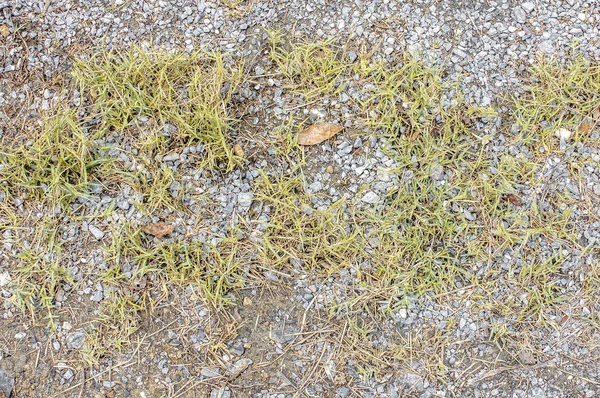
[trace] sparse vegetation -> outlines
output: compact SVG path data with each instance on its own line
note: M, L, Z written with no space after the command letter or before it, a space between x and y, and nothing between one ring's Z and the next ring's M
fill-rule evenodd
M520 132L515 138L515 142L523 145L527 145L533 153L555 151L559 148L559 142L555 134L561 127L572 131L576 142L590 142L590 136L600 119L600 67L591 63L580 54L574 52L572 56L564 65L555 60L542 58L531 68L531 80L524 88L524 93L515 99L514 112L515 121L520 128Z
M177 54L144 51L137 47L123 53L103 52L85 60L79 59L74 63L73 76L82 94L89 95L91 110L99 116L100 124L97 128L101 132L115 131L130 137L131 146L151 157L191 145L203 144L206 154L204 161L209 169L218 166L220 162L225 162L225 167L228 171L236 164L230 136L234 119L229 111L232 95L241 82L243 71L242 65L233 65L220 53L195 52L191 54Z
M418 300L441 301L447 294L469 295L469 312L486 311L496 317L484 339L498 350L525 346L515 329L555 327L572 304L584 299L590 308L585 320L597 328L599 271L593 263L580 277L581 290L565 287L561 280L574 277L563 265L569 252L581 253L597 249L583 244L571 209L574 193L545 190L548 157L557 154L561 144L555 133L560 127L573 131L576 142L588 142L599 119L600 69L579 56L564 66L542 59L531 71L531 82L514 102L513 113L500 115L494 109L473 107L463 101L457 82L449 83L443 71L408 55L392 66L363 55L353 65L333 42L287 44L280 33L270 32L270 53L276 75L291 93L302 96L305 102L342 93L345 79L359 79L370 88L361 104L359 127L381 138L393 166L383 171L398 180L372 207L360 200L376 181L373 177L346 196L335 200L325 193L309 194L305 173L312 160L293 138L305 121L291 118L270 134L278 164L258 170L252 203L260 203L262 219L254 220L254 207L241 214L226 236L186 229L185 219L198 216L188 203L191 194L218 195L194 184L195 174L182 171L180 164L193 164L195 168L213 175L231 171L245 160L233 154L236 107L232 96L245 81L242 65L220 53L173 54L132 49L123 53L105 52L75 61L72 74L83 104L76 106L60 105L45 121L35 137L20 137L3 148L0 156L1 228L12 245L10 257L12 302L37 320L41 310L54 330L57 291L78 289L63 247L69 243L69 229L97 222L107 227L94 244L102 254L90 276L105 288L97 311L87 319L84 361L91 366L111 351L130 347L141 322L175 291L190 289L216 314L228 314L239 305L240 293L252 283L267 284L263 273L301 274L319 281L346 279L338 288L336 300L321 303L332 335L341 346L336 355L356 365L356 374L369 380L397 362L411 368L415 359L423 362L428 378L444 382L449 371L440 350L451 344L459 320L453 318L435 330L394 334L389 345L378 345L374 336L379 321L400 316ZM160 217L182 226L165 240L150 237L139 230L142 223ZM115 210L114 196L130 193L139 218ZM86 206L95 185L107 195L110 206ZM494 148L491 141L497 133L509 137L504 147ZM221 339L209 349L221 353L227 351ZM25 209L10 205L7 200L25 202ZM163 161L172 151L180 163ZM191 146L195 149L180 160L179 153ZM317 196L328 204L315 209ZM596 197L587 212L595 215ZM513 152L511 146L527 149Z
M43 202L49 205L58 205L67 206L76 199L86 194L93 179L94 172L105 160L99 156L98 149L94 142L94 136L84 133L84 129L77 119L76 111L69 109L58 109L55 114L48 117L44 120L43 125L36 136L27 138L25 142L19 143L15 142L4 148L1 154L0 178L5 182L3 188L12 196L19 195L26 199Z
M332 41L297 43L291 44L286 42L280 31L269 31L270 51L270 56L277 66L278 70L289 80L287 87L293 92L302 94L307 102L314 99L321 95L328 95L340 93L344 86L342 78L347 75L349 68L348 62L341 59L346 55L335 47Z

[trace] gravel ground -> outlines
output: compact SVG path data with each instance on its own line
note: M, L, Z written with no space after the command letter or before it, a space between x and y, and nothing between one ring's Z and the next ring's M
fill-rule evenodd
M199 2L185 1L0 1L0 134L9 138L19 126L13 120L32 122L44 111L69 94L55 91L74 58L100 47L119 48L132 44L191 50L204 46L229 52L246 60L247 66L256 76L256 84L243 86L238 101L252 101L240 139L246 143L245 150L258 154L241 170L213 177L190 167L187 161L203 148L193 147L162 157L164 164L182 177L168 188L175 197L183 187L194 192L183 199L193 209L211 208L211 217L190 217L165 211L154 215L152 222L169 217L176 226L175 233L205 241L225 236L231 224L246 217L266 222L270 214L257 204L252 188L262 170L288 167L270 156L273 149L254 137L283 124L291 114L314 121L332 120L349 127L337 140L312 151L306 173L307 192L314 194L313 209L325 209L342 196L352 198L358 207L378 207L403 177L385 172L398 166L384 151L385 140L352 135L356 111L352 101L365 93L359 83L351 83L340 99L296 108L294 96L282 89L281 81L269 77L274 67L266 58L266 28L281 28L293 38L337 39L351 55L360 48L375 49L376 56L392 62L406 50L448 68L450 81L464 75L460 83L467 102L488 107L520 84L528 68L541 54L563 60L572 55L573 45L588 58L600 61L600 3L596 1L410 1L359 1ZM344 329L328 331L327 305L350 296L352 273L322 280L300 270L292 275L260 270L262 283L257 282L242 291L242 304L229 318L241 327L237 330L212 315L192 288L171 295L141 327L136 342L118 353L108 353L100 363L84 370L76 355L87 343L83 330L108 292L87 270L103 266L102 245L110 234L111 221L149 219L133 205L138 199L130 191L103 192L101 188L81 204L98 212L116 204L116 220L98 220L70 225L64 235L73 256L70 267L77 291L60 291L55 300L62 311L56 332L35 325L6 301L1 312L0 389L8 396L60 396L79 397L132 396L289 397L302 393L307 396L422 397L549 397L600 396L597 336L569 316L555 329L509 330L524 348L517 352L500 352L489 341L491 326L501 315L483 306L467 287L442 298L427 294L410 302L369 334L374 352L387 353L394 344L410 347L404 354L417 356L410 371L383 364L399 358L383 358L375 378L351 359L343 363L334 359L344 347L338 343L348 337ZM564 143L562 156L547 159L539 185L522 189L570 195L599 207L600 177L598 148ZM585 265L597 261L597 250L573 252L550 238L539 240L540 251L551 254L563 250L564 290L574 289ZM582 207L573 208L578 227L591 248L600 237L600 215L586 214ZM9 296L11 236L8 227L4 232L0 285L5 298ZM524 151L520 147L506 146L502 134L495 134L492 145L497 153ZM509 253L489 266L508 267L520 261ZM218 342L228 348L228 353L214 359L209 348ZM597 310L576 302L572 312L586 316ZM583 164L580 181L574 181L570 173L573 163ZM482 131L495 132L495 120L477 127ZM451 321L457 325L451 334L440 334ZM436 375L441 362L448 370L443 377ZM443 169L431 177L443 182ZM262 228L258 222L252 229L259 235ZM462 209L466 218L478 216ZM317 195L327 192L329 200Z

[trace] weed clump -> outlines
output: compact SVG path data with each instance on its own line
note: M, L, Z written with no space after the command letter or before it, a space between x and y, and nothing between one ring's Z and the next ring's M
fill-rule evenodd
M122 53L102 52L85 60L79 59L74 62L72 74L81 92L90 96L93 113L100 117L100 131L114 131L129 134L134 147L152 155L195 144L203 144L206 152L206 164L210 169L225 161L229 170L235 165L230 136L234 120L230 113L232 97L242 80L242 67L228 63L223 54L198 51L190 54L143 51L137 47Z
M4 187L11 196L22 195L27 199L65 205L86 194L90 184L94 179L94 173L103 162L93 138L78 121L75 110L61 110L45 120L42 128L23 144L19 145L8 145L1 155L0 162L0 177L5 182Z
M270 57L275 63L282 74L289 80L288 86L293 92L303 95L305 100L309 101L321 95L338 94L343 88L343 76L349 71L349 64L343 60L344 54L332 46L333 40L326 41L288 44L284 42L281 32L273 31L269 32L270 49Z
M516 139L528 145L537 152L540 147L550 150L558 148L556 133L560 128L565 128L575 133L574 140L586 140L594 128L600 121L600 66L593 64L582 55L577 54L563 64L555 60L545 58L541 59L531 67L529 83L523 86L524 92L514 100L514 118L520 129L520 133Z

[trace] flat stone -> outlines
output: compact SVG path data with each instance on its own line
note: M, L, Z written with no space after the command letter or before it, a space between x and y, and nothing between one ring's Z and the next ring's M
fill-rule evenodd
M11 398L12 392L14 385L14 379L9 376L3 369L0 369L0 392L4 394L2 395L7 398Z
M85 342L85 334L80 331L69 334L66 339L66 341L67 347L71 349L81 349L83 346Z
M535 4L532 2L527 1L527 2L522 3L521 6L525 12L530 13L535 9Z
M370 191L366 193L361 200L366 203L372 204L376 204L379 200L379 196L375 193L372 191Z
M172 153L165 156L164 156L162 160L166 162L171 161L175 161L180 159L180 155L177 153Z
M104 232L100 230L100 229L93 225L89 225L88 228L89 232L93 235L95 239L100 240L105 236Z
M248 358L241 358L234 363L229 370L229 373L231 377L236 377L240 375L242 373L253 363L252 359Z
M253 199L254 196L252 192L244 192L238 194L237 197L238 204L243 207L250 207L252 203Z
M515 18L515 19L517 22L522 24L526 22L527 21L527 17L524 11L521 7L518 6L514 8L513 15Z
M219 372L218 368L202 368L200 372L201 375L208 378L212 378L219 377L221 376Z

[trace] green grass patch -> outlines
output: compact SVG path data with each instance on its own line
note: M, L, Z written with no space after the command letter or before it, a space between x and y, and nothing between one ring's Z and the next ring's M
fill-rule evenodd
M258 196L271 210L270 219L265 225L266 229L259 247L261 263L268 268L280 269L298 266L305 269L330 275L355 263L362 252L360 244L360 231L352 225L345 212L349 209L343 200L334 203L325 211L313 209L310 195L305 192L301 176L268 176L263 173Z
M274 62L280 72L287 80L286 88L290 88L292 92L303 95L307 102L320 96L340 93L344 87L343 79L349 70L349 63L344 60L346 56L343 51L335 47L333 40L315 42L293 43L286 41L280 31L269 31L270 57Z
M233 64L222 53L199 51L189 54L145 51L137 48L124 52L102 52L87 59L78 59L74 62L72 74L81 92L91 98L91 111L100 117L99 131L116 131L121 134L131 134L134 148L152 155L159 153L164 154L176 149L191 145L204 144L206 152L205 163L210 170L223 162L228 171L237 164L232 149L231 135L235 120L231 112L232 95L242 82L243 70L241 64Z
M10 196L21 196L25 199L48 204L67 205L77 198L85 196L88 191L90 183L96 180L94 173L105 160L99 154L98 148L92 136L86 133L77 118L76 111L60 109L54 114L44 119L42 128L21 144L14 142L7 145L0 154L0 179L4 180L3 187Z
M516 123L522 128L515 140L528 145L536 152L542 147L548 151L556 151L559 146L559 141L555 134L560 128L566 128L574 134L572 138L581 141L587 141L593 129L600 121L600 66L593 63L580 54L575 54L563 64L551 59L543 58L533 65L530 70L531 77L528 83L523 87L524 93L514 100L514 115Z
M33 236L28 236L28 242L20 248L18 256L14 260L13 264L14 268L10 285L12 292L10 299L18 308L29 313L35 323L38 312L45 313L45 318L50 329L55 331L55 315L56 296L59 290L73 284L73 278L71 272L66 266L63 244L60 238L59 225L51 216L46 216L37 221ZM13 244L21 246L18 239L13 239Z

